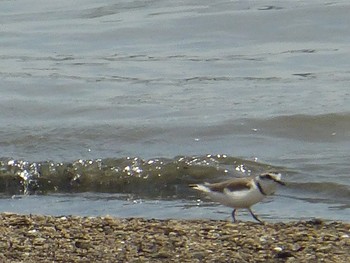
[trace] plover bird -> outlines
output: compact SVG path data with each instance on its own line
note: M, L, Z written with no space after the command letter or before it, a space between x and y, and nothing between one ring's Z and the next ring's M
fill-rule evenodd
M264 173L256 176L244 178L236 178L221 182L209 184L209 183L189 185L194 189L201 191L207 194L212 200L234 209L232 212L233 221L236 222L235 214L237 209L248 209L254 219L262 223L264 223L251 211L251 206L263 200L265 197L274 193L276 189L277 184L284 185L286 184L281 181L281 174L270 172L268 173Z

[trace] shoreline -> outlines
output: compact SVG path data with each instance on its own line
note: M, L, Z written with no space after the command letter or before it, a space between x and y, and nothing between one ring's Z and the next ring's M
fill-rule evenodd
M328 222L320 220L302 221L283 223L267 223L263 225L252 222L243 222L233 223L225 221L205 220L176 220L172 219L164 220L136 218L117 218L108 216L100 217L24 215L11 213L0 213L0 261L5 262L133 262L281 262L347 262L350 257L350 224L342 222Z

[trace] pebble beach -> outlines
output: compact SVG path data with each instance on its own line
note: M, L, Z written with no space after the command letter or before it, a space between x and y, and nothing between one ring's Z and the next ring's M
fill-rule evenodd
M134 218L96 217L61 216L27 215L8 213L1 213L0 218L0 262L7 262L347 262L350 257L350 224L342 222L327 222L317 219L309 221L258 224L254 222L241 222L233 223L228 221L206 220L165 220Z

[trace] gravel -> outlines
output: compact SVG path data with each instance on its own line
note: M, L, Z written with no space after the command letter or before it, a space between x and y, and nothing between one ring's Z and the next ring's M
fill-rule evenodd
M90 217L66 216L21 215L3 212L0 216L0 262L309 262L349 262L350 256L350 224L342 222L326 222L318 219L310 221L304 221L281 223L267 223L263 225L252 222L243 222L233 223L226 221L202 220L161 220L136 218Z

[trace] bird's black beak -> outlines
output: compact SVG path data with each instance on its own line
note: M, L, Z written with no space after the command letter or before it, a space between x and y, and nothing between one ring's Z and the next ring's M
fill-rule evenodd
M281 185L286 186L286 183L278 180L275 181L275 182Z

